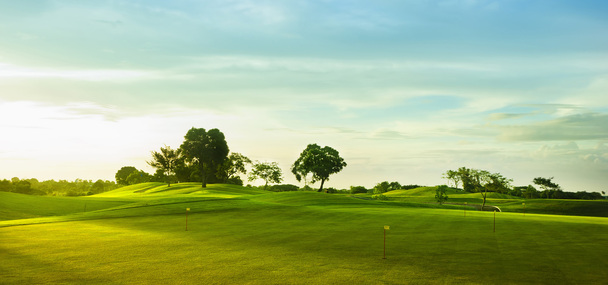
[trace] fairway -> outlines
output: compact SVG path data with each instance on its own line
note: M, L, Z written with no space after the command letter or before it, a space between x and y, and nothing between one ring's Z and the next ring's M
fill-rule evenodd
M177 184L169 188L161 184L147 183L118 189L101 195L73 199L79 203L85 201L99 206L85 213L66 210L61 214L38 213L31 219L15 219L0 222L0 275L2 284L145 284L399 284L605 284L608 274L605 269L608 265L608 219L601 217L563 216L506 212L496 213L496 232L494 232L494 212L467 211L466 218L462 209L413 207L406 203L377 201L313 192L290 192L274 193L229 185L211 185L203 191L198 184ZM386 238L386 259L383 259L383 225L390 225ZM53 197L34 197L54 203ZM186 208L190 208L187 228L186 232ZM13 195L12 199L24 199Z

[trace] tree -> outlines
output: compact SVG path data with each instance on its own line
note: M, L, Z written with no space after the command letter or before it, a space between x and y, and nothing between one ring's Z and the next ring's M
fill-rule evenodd
M103 193L105 190L105 185L103 180L99 179L92 185L90 191L92 194L96 194Z
M203 128L194 128L194 127L189 130L185 136L185 140L180 147L187 161L197 166L201 176L202 187L205 188L210 177L214 176L217 169L225 160L229 152L229 149L223 133L217 129L212 129L207 131Z
M465 167L461 167L456 171L449 171L444 174L445 178L448 174L459 177L456 179L461 182L462 182L464 191L471 192L480 192L483 198L482 211L485 206L488 191L504 193L509 192L511 179L508 179L498 173L491 173L485 170L473 169L469 169Z
M454 188L458 188L459 183L461 180L461 178L458 171L449 170L444 174L443 178L453 182L454 186Z
M545 198L549 198L553 193L552 192L561 190L561 187L557 184L552 182L553 177L549 178L537 177L533 179L533 183L539 186L543 189L543 192L542 192L545 196Z
M528 185L522 192L523 197L529 199L536 198L538 197L538 193L537 189L533 186L532 185Z
M253 168L249 175L249 182L258 179L263 179L265 182L264 190L267 188L268 183L279 183L283 180L282 176L282 172L280 168L276 162L270 162L272 163L264 162L256 162L253 166Z
M151 175L145 172L140 170L141 171L136 171L131 173L127 178L127 182L130 186L131 185L148 182L152 179Z
M447 192L448 188L447 185L441 185L436 188L436 193L435 198L437 202L441 205L444 202L448 200Z
M152 151L152 160L147 162L151 166L161 171L165 176L168 187L170 187L171 181L174 178L176 169L180 163L183 163L181 159L181 151L178 149L172 149L168 146L160 147L160 152Z
M373 194L381 194L389 191L390 187L390 183L387 181L383 181L385 182L378 183L373 189Z
M363 186L350 186L350 193L353 194L362 193L366 193L369 191Z
M116 172L115 177L117 184L122 185L129 185L127 179L131 173L139 171L134 167L132 166L125 166Z
M291 171L295 176L298 181L300 181L310 173L312 174L312 184L318 181L322 181L318 192L322 192L323 188L324 182L328 180L330 175L339 172L347 165L343 158L339 156L338 151L328 146L322 148L316 144L309 144L292 166Z
M394 181L396 182L391 182L389 185L389 190L398 190L402 188L402 185L398 182Z
M32 191L31 184L29 181L25 180L21 180L16 183L14 183L15 189L14 191L17 193L26 194L31 194Z
M235 178L235 175L240 174L238 173L246 174L246 164L250 164L253 162L249 158L239 153L231 153L224 162L219 168L218 171L217 178L221 180L222 182L226 183L230 180Z

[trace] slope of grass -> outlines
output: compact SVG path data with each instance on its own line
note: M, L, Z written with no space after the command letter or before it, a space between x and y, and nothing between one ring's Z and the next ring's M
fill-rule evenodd
M60 216L68 214L94 211L114 207L133 202L128 200L116 199L109 199L86 197L62 197L36 196L5 192L0 192L0 220L8 220L50 216Z
M151 182L123 187L115 190L95 195L95 197L155 197L164 196L187 195L199 195L229 198L247 195L251 195L264 194L269 192L261 190L234 185L222 184L209 184L206 188L202 188L200 183L186 183L172 184L170 187L163 183Z

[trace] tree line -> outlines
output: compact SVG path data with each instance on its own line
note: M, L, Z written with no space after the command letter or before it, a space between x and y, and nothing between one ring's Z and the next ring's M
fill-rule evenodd
M559 184L553 182L554 177L547 178L541 177L534 178L532 182L536 187L532 185L524 186L511 186L513 180L505 177L499 173L492 173L486 170L476 169L470 169L465 167L461 167L456 170L448 170L443 174L443 178L447 179L454 188L459 189L459 185L462 185L462 190L471 193L481 193L484 206L488 192L493 192L530 199L538 198L553 199L583 199L590 200L603 199L602 193L594 192L588 192L584 191L574 192L564 192Z
M40 181L36 178L22 179L14 177L10 180L0 180L0 191L34 195L63 196L82 196L98 194L115 189L119 187L114 181L102 180L101 179L94 182L90 180L77 179L73 181L61 180L57 181L53 180Z

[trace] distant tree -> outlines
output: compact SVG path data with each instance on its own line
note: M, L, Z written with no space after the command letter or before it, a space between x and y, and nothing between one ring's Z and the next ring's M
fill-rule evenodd
M381 194L389 191L390 187L390 183L388 181L384 181L375 185L373 189L373 194Z
M281 184L279 185L273 185L269 187L269 190L275 192L279 192L298 191L299 189L299 187L295 185L289 184Z
M321 184L318 192L322 192L323 188L324 182L328 180L330 175L339 172L347 165L343 158L340 156L338 151L328 146L322 148L316 144L309 144L292 166L291 171L295 176L298 181L300 181L310 173L312 176L311 182L314 183L321 180Z
M31 194L32 191L31 184L29 181L25 180L21 180L14 184L15 190L13 190L17 193L26 194Z
M91 186L91 188L90 192L93 194L97 194L105 192L105 184L103 180L99 179Z
M532 185L528 185L522 192L523 197L529 199L538 198L538 193L537 189L533 186Z
M551 197L554 191L558 191L562 189L561 188L558 184L552 182L553 177L549 178L537 177L533 179L533 183L539 186L543 191L542 193L547 199Z
M483 199L482 210L485 205L488 191L503 193L507 193L510 189L510 184L512 180L505 177L498 173L491 173L485 170L475 169L469 169L465 167L462 167L455 171L449 171L443 176L446 177L448 172L452 175L458 176L457 180L462 182L464 191L475 193L477 192L481 194Z
M398 182L391 182L389 185L388 191L389 190L397 190L401 189L402 185Z
M511 187L512 179L509 179L505 177L498 173L491 173L488 178L489 178L489 183L485 186L489 191L504 194L508 193Z
M181 158L181 153L180 149L172 149L168 146L160 147L160 152L152 151L152 160L147 162L151 166L157 169L162 171L166 179L168 186L170 188L171 180L175 179L175 171L178 166L184 162Z
M120 170L119 169L115 175L116 183L120 185L129 185L127 181L127 179L131 173L139 171L134 167L132 166L124 166Z
M0 182L0 191L7 192L12 192L13 190L13 186L11 182L11 181L4 179L1 181Z
M447 172L443 174L443 178L453 182L454 186L454 188L458 188L459 183L461 180L461 176L460 176L458 171L450 170L447 171Z
M448 198L447 194L448 186L446 185L441 185L436 188L436 193L435 198L436 200L440 205L449 199Z
M363 193L367 193L368 190L363 186L350 186L350 193L352 194Z
M132 172L127 178L127 183L130 185L138 184L141 183L150 182L152 178L152 176L144 171L138 170L139 171Z
M270 162L272 163L264 162L256 162L253 166L253 168L249 175L249 181L253 181L259 179L261 179L265 181L264 189L266 189L269 183L279 183L283 180L282 176L282 172L280 168L276 162Z
M187 161L197 166L200 174L202 187L206 187L209 178L215 176L215 172L220 165L225 161L229 153L229 149L223 133L217 129L212 129L207 131L203 128L191 128L185 136L185 140L180 148Z
M239 153L230 153L226 160L220 166L217 173L218 179L226 184L230 180L235 178L238 173L246 174L246 165L253 163L250 159L243 155Z

